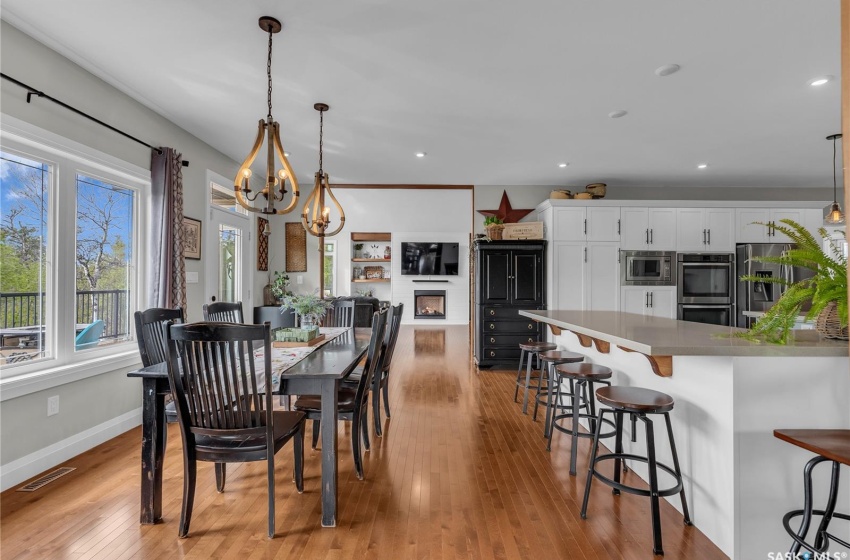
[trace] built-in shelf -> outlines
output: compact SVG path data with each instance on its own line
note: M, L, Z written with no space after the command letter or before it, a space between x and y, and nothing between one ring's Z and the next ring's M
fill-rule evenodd
M352 262L391 262L391 258L380 258L376 259L366 258L351 258Z
M417 283L449 283L449 280L445 280L441 279L432 280L416 279L417 280L412 280L412 282Z
M388 283L392 280L388 278L375 278L373 279L353 279L352 282L355 283Z

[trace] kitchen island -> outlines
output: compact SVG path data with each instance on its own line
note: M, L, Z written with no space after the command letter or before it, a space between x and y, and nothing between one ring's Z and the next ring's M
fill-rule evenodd
M784 346L758 344L729 336L740 329L611 311L531 310L519 314L549 325L552 340L564 349L581 352L591 361L614 369L613 384L644 387L668 393L677 401L671 416L693 524L733 559L766 559L769 552L787 551L791 542L782 525L783 514L803 506L802 469L811 454L773 438L774 428L850 428L850 365L847 342L820 338L816 331L795 331L794 341ZM826 469L815 477L815 501L820 504L829 484ZM626 452L645 454L642 433L635 444L625 437ZM671 463L669 448L659 442L658 457L661 462ZM850 493L843 491L838 511L850 510ZM646 466L630 461L632 470L646 481ZM847 539L848 527L835 524L835 532ZM680 511L677 497L667 500ZM627 422L624 432L631 433Z

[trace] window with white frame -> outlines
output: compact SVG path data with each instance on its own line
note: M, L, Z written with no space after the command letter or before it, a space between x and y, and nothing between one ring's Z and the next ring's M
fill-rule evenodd
M335 288L336 276L336 240L325 240L324 265L323 271L324 277L324 297L332 297L336 296Z
M135 350L131 318L140 301L142 235L144 196L149 190L149 178L135 168L129 173L110 158L92 150L90 160L80 146L68 141L74 148L66 150L52 142L42 144L30 138L4 134L0 147L0 377L7 378L21 374L80 364L86 361Z

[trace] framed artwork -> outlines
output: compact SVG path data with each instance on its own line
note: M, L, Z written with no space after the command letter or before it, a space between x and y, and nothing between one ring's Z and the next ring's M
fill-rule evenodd
M257 271L268 271L269 251L269 237L263 233L268 225L268 220L258 216L257 223Z
M285 259L287 272L307 272L306 238L306 231L300 222L289 222L285 224Z
M201 256L201 244L202 240L201 233L202 222L198 220L184 216L183 222L185 243L184 241L184 258L196 260L200 260Z

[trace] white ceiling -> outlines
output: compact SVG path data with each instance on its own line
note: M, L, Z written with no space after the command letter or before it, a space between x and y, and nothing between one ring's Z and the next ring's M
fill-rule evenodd
M619 186L832 186L832 146L824 137L840 131L840 54L839 1L764 0L693 2L678 0L525 0L328 0L254 1L3 0L3 18L240 162L252 144L257 121L266 115L266 36L257 25L258 16L271 15L283 21L285 29L274 40L274 115L282 125L282 139L300 179L310 182L317 166L318 114L311 108L317 100L331 104L325 120L325 167L334 183L402 183L582 185L596 180ZM653 70L669 62L681 65L682 71L662 79ZM837 77L825 86L813 87L806 82L823 74ZM609 111L627 109L628 116L610 120Z

